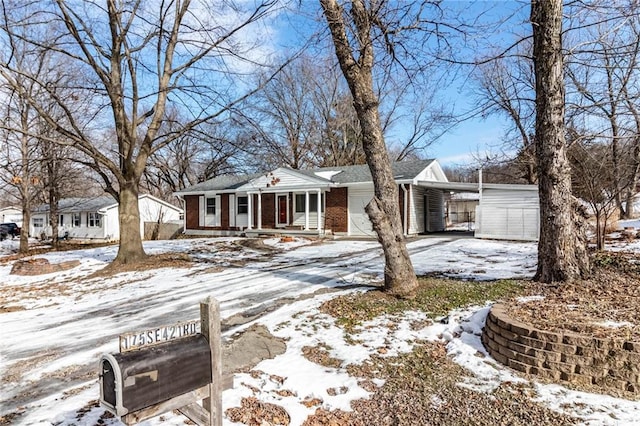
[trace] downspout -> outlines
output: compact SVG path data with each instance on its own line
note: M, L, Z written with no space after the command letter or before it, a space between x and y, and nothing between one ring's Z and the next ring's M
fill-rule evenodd
M403 191L403 208L404 212L403 219L403 225L404 235L407 236L408 234L408 228L407 230L408 222L408 192L406 188L405 184L401 184L401 187Z

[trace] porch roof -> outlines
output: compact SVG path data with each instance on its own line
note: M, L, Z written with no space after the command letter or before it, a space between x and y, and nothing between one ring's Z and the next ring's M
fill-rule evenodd
M262 175L262 173L255 173L257 174L245 175L222 175L194 185L176 192L173 194L178 195L203 194L203 192L214 191L235 191L237 188Z

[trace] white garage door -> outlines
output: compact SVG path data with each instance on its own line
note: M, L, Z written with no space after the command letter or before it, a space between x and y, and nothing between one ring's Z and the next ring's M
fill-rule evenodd
M363 190L354 190L350 189L348 198L349 220L349 235L358 236L374 236L375 234L368 216L365 211L365 207L373 197L373 192L371 189Z

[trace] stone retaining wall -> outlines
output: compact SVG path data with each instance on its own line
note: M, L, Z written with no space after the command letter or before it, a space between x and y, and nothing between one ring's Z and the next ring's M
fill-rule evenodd
M21 260L17 260L12 267L11 274L31 276L36 275L52 273L70 269L79 265L81 261L77 260L73 260L52 264L46 259L42 258L32 258L34 259Z
M640 343L613 339L603 339L567 332L552 332L541 330L508 317L502 305L494 305L489 313L482 335L482 342L491 356L501 363L521 372L555 380L606 387L634 393L640 393Z

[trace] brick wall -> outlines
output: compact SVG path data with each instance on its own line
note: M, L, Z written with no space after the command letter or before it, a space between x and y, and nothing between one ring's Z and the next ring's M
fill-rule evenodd
M567 332L551 332L537 329L531 326L509 318L502 305L494 305L489 313L482 335L482 342L491 356L501 363L521 372L556 380L613 388L639 394L640 384L640 343L614 339L603 339Z
M222 229L230 229L229 224L230 224L229 211L229 206L230 202L228 193L223 193L225 194L221 194L221 206L219 206L220 210L220 220L221 220L220 224Z
M326 193L325 220L325 228L330 229L334 232L348 232L348 219L347 212L348 194L346 186L339 188L332 188L330 191Z
M199 229L199 195L184 195L185 205L185 215L186 229Z
M275 194L262 194L262 228L276 228L275 219L275 213L276 209L275 204ZM258 226L255 223L254 226Z

